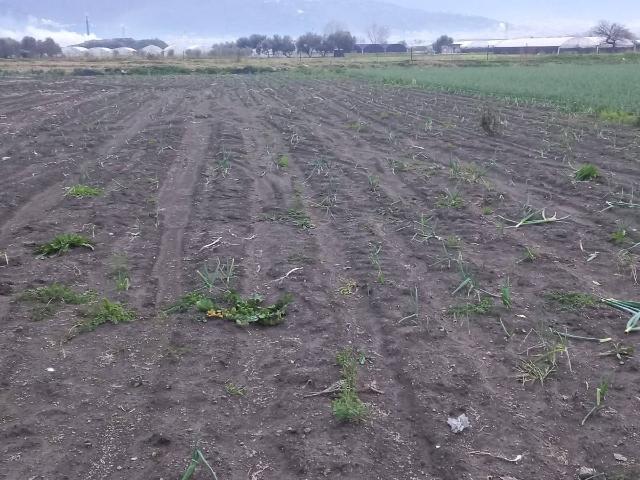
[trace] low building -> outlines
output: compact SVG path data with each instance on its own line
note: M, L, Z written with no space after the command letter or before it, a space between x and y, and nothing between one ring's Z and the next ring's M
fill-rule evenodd
M62 48L62 55L66 57L75 58L80 57L84 57L88 56L88 49L84 47L74 46L68 46Z

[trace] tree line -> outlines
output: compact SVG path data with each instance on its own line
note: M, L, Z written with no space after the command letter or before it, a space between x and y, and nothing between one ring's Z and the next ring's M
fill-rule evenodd
M0 38L0 58L12 58L17 57L30 58L47 56L50 57L58 55L62 53L60 46L51 38L47 38L44 40L37 40L31 36L26 36L20 41L10 38Z
M287 35L282 36L278 35L269 36L258 34L254 34L247 37L241 37L235 42L235 46L239 49L251 50L259 54L291 56L295 52L304 53L310 57L314 54L319 54L323 56L337 49L347 52L351 52L354 48L356 43L356 38L348 31L344 30L340 30L329 34L321 35L312 32L308 32L302 35L295 40L291 36ZM214 45L213 51L221 47Z

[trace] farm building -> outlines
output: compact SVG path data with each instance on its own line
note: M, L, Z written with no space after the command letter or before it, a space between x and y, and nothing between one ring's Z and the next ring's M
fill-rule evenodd
M139 50L140 55L155 57L153 56L162 56L163 54L163 49L155 45L149 45Z
M386 53L406 53L408 50L406 45L401 43L397 44L390 44L386 45Z
M68 46L62 48L62 55L66 57L83 57L88 55L88 49L83 47L75 46Z
M128 56L133 56L137 54L137 52L135 49L127 47L121 47L113 49L114 55L123 57Z
M596 53L602 50L609 51L613 48L604 39L599 37L577 37L566 36L562 37L528 37L508 39L469 40L458 42L460 53L477 53L490 52L498 54L546 54L575 53ZM623 39L616 47L615 51L626 51L634 48L633 42Z
M99 58L108 58L113 56L115 52L111 49L102 47L95 47L94 48L90 48L87 52L90 57Z

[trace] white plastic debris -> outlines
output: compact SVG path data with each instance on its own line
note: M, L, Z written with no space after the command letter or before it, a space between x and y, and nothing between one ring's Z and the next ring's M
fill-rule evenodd
M462 414L456 418L450 417L448 418L447 422L450 427L452 432L457 434L461 432L466 429L472 427L466 414Z
M55 369L51 367L45 369L47 370L45 371L50 372L55 372Z

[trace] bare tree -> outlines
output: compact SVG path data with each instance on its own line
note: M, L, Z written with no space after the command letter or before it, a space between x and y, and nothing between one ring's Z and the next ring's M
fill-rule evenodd
M372 44L380 44L382 45L387 44L390 32L388 26L379 25L374 23L368 27L366 32L369 39Z
M613 23L603 20L589 32L593 35L605 38L605 43L609 44L615 49L617 44L622 40L628 39L629 40L634 40L634 36L623 24Z

